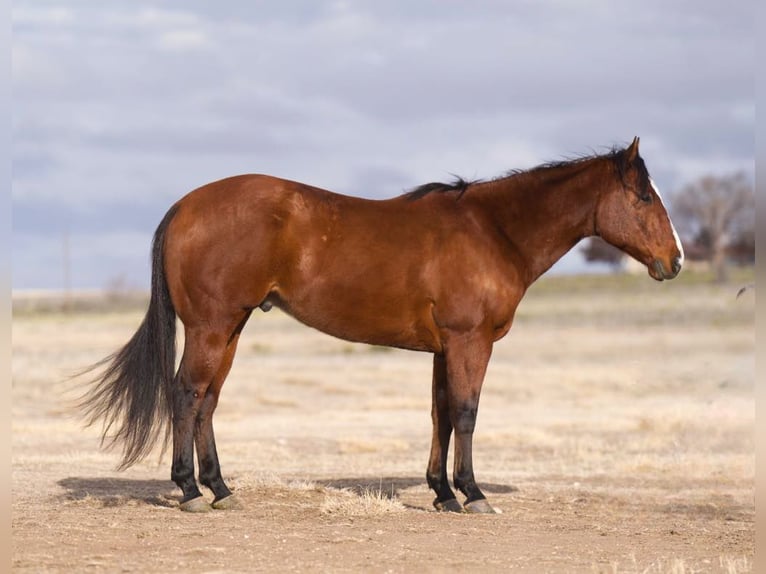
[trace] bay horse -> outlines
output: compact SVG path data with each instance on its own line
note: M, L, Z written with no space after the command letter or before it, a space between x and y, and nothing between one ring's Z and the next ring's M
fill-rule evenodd
M510 330L516 308L530 285L583 238L597 235L647 266L649 275L659 281L676 277L683 263L682 246L639 152L638 137L629 146L601 154L515 171L492 180L428 184L386 201L356 198L265 175L241 175L210 183L187 194L170 208L154 233L152 252L151 294L147 312L137 332L123 348L99 364L104 370L80 403L89 424L103 418L103 439L123 445L122 469L145 457L164 430L166 444L172 434L172 479L182 491L181 510L194 511L231 508L240 504L222 479L212 422L221 389L233 361L241 331L254 310L278 307L308 326L345 340L433 353L432 406L433 435L425 480L436 495L433 506L441 511L494 513L476 482L472 462L472 442L483 379L494 343ZM461 506L449 484L446 464L452 432L455 436L453 484L466 498ZM174 374L176 316L183 323L185 342L180 364ZM195 479L194 452L196 446L200 483L213 491L212 505L204 499Z

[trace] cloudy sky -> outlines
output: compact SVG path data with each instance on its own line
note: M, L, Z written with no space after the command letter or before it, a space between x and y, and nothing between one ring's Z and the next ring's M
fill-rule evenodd
M321 1L189 0L106 2L99 0L16 0L13 4L13 287L18 288L63 288L66 250L72 288L103 287L119 281L138 288L148 285L150 235L168 207L184 193L207 182L240 173L269 173L349 194L378 198L391 197L426 181L449 179L452 173L475 179L628 143L636 134L652 176L666 195L703 175L754 170L755 1L701 0L614 2L607 0L504 1L394 0ZM555 269L562 272L580 268L576 253Z

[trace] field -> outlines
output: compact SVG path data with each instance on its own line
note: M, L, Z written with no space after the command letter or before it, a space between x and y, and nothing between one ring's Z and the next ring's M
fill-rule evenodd
M79 387L67 377L122 346L139 324L144 311L132 303L110 310L109 300L74 299L65 313L50 301L14 300L12 405L13 567L15 572L431 572L740 573L752 571L755 540L754 289L736 299L737 289L753 276L739 273L729 285L712 285L696 274L683 273L677 280L660 284L644 276L544 277L527 293L510 334L496 346L484 386L475 438L474 459L478 482L501 515L483 516L436 513L424 479L430 441L430 355L345 343L304 327L276 310L252 315L214 420L224 474L245 508L193 516L178 510L179 492L170 480L169 455L157 453L125 472L114 471L119 454L99 450L99 428L84 428L70 407Z

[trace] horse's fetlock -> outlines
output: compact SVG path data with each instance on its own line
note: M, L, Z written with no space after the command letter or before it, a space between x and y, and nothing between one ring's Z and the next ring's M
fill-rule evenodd
M466 495L466 489L470 489L475 486L475 480L472 472L467 472L463 473L456 473L453 477L454 486Z
M194 482L193 470L191 471L188 469L179 467L177 468L174 466L171 471L171 480L180 488L186 493L188 485L193 484Z
M435 491L440 491L442 484L441 476L437 474L433 474L429 472L426 475L427 482L430 488Z

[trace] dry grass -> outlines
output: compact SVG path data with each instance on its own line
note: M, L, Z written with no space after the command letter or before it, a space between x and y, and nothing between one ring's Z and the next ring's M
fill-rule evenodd
M356 516L378 516L405 511L405 506L392 494L385 493L380 490L364 489L360 494L348 489L327 489L320 510L323 514L343 517Z
M245 512L192 518L175 513L178 491L169 479L169 456L158 462L159 452L122 474L113 472L119 454L99 451L98 427L84 429L67 405L73 396L68 376L115 350L130 337L142 318L143 310L59 312L32 305L13 318L12 398L14 530L17 571L112 570L105 554L147 561L133 568L206 570L247 571L256 559L298 570L375 570L370 564L389 565L392 571L436 568L482 571L645 573L656 574L703 572L743 573L751 571L754 540L754 292L735 298L742 277L719 287L684 273L678 280L660 284L643 277L625 276L544 278L528 292L510 334L496 345L484 385L474 444L474 463L478 479L492 503L506 511L498 517L435 517L424 477L430 442L431 358L427 355L348 344L311 330L279 312L255 313L245 330L235 364L223 390L215 421L219 456L229 485L247 501ZM208 536L204 547L233 549L198 563L174 548L180 527L186 536ZM450 556L432 543L435 536L449 545L469 545L484 562L467 562L460 552ZM250 538L231 542L225 525L246 530ZM374 546L378 530L387 532L385 544ZM329 547L338 552L339 563L325 557Z
M320 484L314 481L304 479L286 480L274 474L255 475L249 474L237 477L231 481L231 485L238 493L257 493L258 498L269 500L289 497L300 499L302 494L322 494L319 510L322 514L343 517L379 516L404 511L405 507L397 498L393 492L383 492L382 485L377 488L364 487L354 488L339 488Z
M373 453L385 453L395 451L407 451L410 447L407 441L392 439L386 439L372 440L366 439L362 440L356 439L344 439L339 441L339 449L341 453L346 454Z

